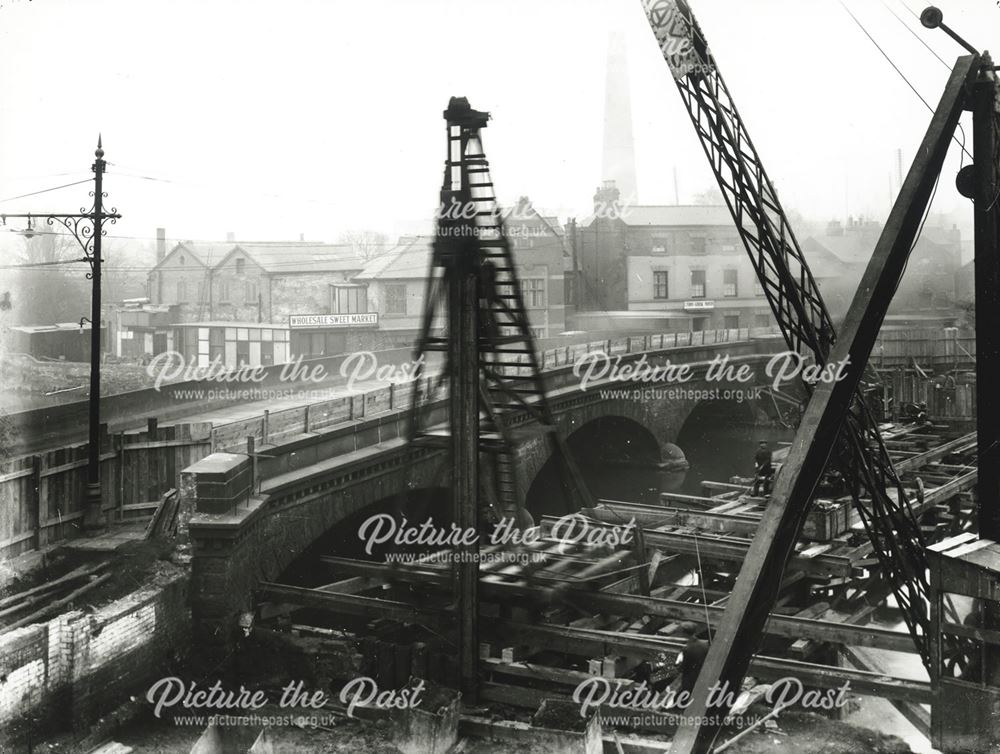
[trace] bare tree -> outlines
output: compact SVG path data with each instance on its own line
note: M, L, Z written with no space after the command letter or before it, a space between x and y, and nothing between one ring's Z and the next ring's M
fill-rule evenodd
M14 249L12 254L14 267L4 278L8 285L0 289L0 305L11 317L10 324L47 324L78 321L82 316L89 316L90 286L85 274L89 269L85 262L74 264L69 262L83 258L83 251L74 239L60 225L48 226L43 220L41 225L36 225L33 233L24 235L20 247Z
M25 231L22 235L23 244L17 253L17 262L27 265L32 264L43 264L66 261L83 258L83 252L79 245L64 227L57 222L51 226L47 225L44 220L33 221L33 227L31 231Z
M388 238L386 234L371 230L348 230L338 238L338 243L351 245L359 257L366 262L370 261L388 250Z

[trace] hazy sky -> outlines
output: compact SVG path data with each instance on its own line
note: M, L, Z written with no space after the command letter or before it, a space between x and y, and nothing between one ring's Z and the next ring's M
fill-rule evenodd
M677 167L682 203L715 184L637 0L283 0L0 0L0 199L88 177L99 130L111 165L105 186L124 217L112 233L148 238L162 224L171 238L220 239L231 230L240 238L333 240L344 229L373 227L392 233L429 229L444 162L444 109L450 95L467 95L474 106L494 113L484 136L501 200L508 203L523 193L561 217L586 214L600 174L607 33L617 28L627 35L640 202L673 203L673 169ZM863 213L884 219L895 184L895 150L901 147L906 169L931 115L835 0L691 0L721 70L787 207L817 220ZM962 52L943 32L923 30L902 0L845 0L933 106L949 73L891 13L890 8L950 63ZM946 22L980 48L1000 47L1000 10L994 0L940 0ZM86 200L86 185L0 204L0 211L75 210ZM953 188L959 149L954 145L934 210L972 210Z

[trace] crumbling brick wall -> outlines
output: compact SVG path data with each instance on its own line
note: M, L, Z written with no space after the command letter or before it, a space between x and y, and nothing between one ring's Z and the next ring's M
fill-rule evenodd
M141 695L149 684L170 672L173 664L190 642L190 613L187 603L188 575L178 574L161 577L145 588L93 612L71 611L43 623L34 624L0 635L0 743L21 739L27 728L45 725L46 730L86 727L101 714L126 702L130 694Z

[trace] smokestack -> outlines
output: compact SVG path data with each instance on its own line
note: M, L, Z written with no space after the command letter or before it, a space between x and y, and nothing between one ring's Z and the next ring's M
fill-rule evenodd
M231 231L226 233L226 242L229 243L234 243L235 241L235 233Z
M305 242L304 233L300 233L300 242Z
M624 34L618 30L609 33L606 70L602 171L601 179L614 179L624 202L635 204L637 199L636 171L629 83L627 51Z
M160 227L156 229L156 255L157 263L162 262L166 255L166 243L165 228Z

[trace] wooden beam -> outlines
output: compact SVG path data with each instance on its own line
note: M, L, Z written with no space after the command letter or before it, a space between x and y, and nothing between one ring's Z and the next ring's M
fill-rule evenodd
M447 622L444 608L419 607L400 602L356 595L327 592L305 587L292 586L262 581L257 588L257 599L374 618L381 617L399 621L429 623L437 625Z
M596 612L635 618L647 615L669 619L703 623L707 614L713 626L720 626L726 607L700 604L640 595L594 591L572 587L565 587L558 592L574 605ZM833 622L789 616L772 615L764 628L767 634L789 638L800 638L901 651L914 651L910 634L877 627L862 627ZM445 586L449 583L446 575L407 569L397 569L385 564L324 556L320 560L346 573L390 580ZM515 604L519 602L550 603L553 598L551 591L536 583L510 583L483 579L480 585L481 599ZM294 602L295 600L282 598L274 601ZM378 601L372 598L354 598Z
M828 364L847 366L833 381L816 383L788 455L775 480L769 504L761 518L761 526L742 565L724 620L712 643L693 692L691 704L673 741L677 754L708 751L729 706L723 694L722 704L709 708L709 699L717 689L739 689L777 595L780 578L791 556L811 500L859 387L862 374L910 253L965 102L967 87L975 80L979 65L979 55L961 57L954 67L941 100L849 308L840 335L829 355Z
M523 641L538 646L545 646L552 650L582 657L604 656L614 653L653 659L665 653L669 663L684 648L685 640L659 636L560 626L524 624L495 621L483 624L484 630L490 637L499 640ZM771 681L794 676L805 685L820 688L838 688L849 680L851 693L891 699L901 699L922 704L929 704L931 700L930 683L877 673L760 655L756 655L750 664L753 675L758 679Z

